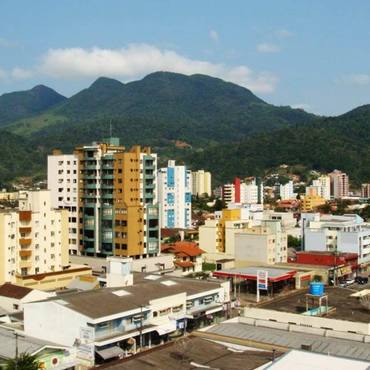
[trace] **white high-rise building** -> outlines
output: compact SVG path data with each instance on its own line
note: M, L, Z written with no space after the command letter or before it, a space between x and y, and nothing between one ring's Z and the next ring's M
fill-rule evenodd
M167 168L161 168L158 172L158 195L160 211L160 223L162 228L187 228L191 227L191 199L192 181L191 171L186 169L184 165L176 166L174 160L169 160Z
M24 276L34 275L64 270L62 269L68 265L68 211L52 209L50 195L50 191L44 190L37 191L23 191L19 193L19 209L6 209L0 212L0 284L7 282L17 283L21 281Z
M330 200L330 177L325 175L324 175L322 176L321 176L317 179L312 181L312 186L317 187L318 191L317 195L320 196L326 200Z
M295 199L297 194L295 192L294 194L293 182L291 179L289 182L283 185L280 185L280 196L281 200L288 200Z
M247 204L263 204L263 185L262 183L258 185L256 184L256 180L251 181L253 182L247 183L242 183L240 186L240 203Z
M192 172L192 194L195 195L201 196L206 194L206 195L210 196L212 194L211 185L211 173L203 170L199 170L195 172Z
M68 230L69 234L68 236L69 252L72 254L78 254L78 172L78 157L74 154L63 154L59 151L55 150L52 155L48 155L48 188L51 192L51 203L53 208L65 209L69 211L68 221L69 225Z

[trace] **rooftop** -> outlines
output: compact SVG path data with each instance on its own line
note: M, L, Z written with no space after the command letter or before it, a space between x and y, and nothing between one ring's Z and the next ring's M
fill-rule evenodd
M335 311L331 313L326 317L330 318L357 322L370 323L370 312L364 309L356 298L351 296L354 291L350 289L344 288L325 287L325 290L328 296L328 305L336 308ZM265 303L260 306L261 308L293 313L301 313L306 311L305 304L305 294L308 293L308 289L292 295Z
M226 322L219 325L213 326L206 331L207 334L213 334L219 340L226 339L232 343L234 339L245 341L251 341L249 345L255 342L259 344L267 344L272 347L283 347L293 349L301 349L302 345L312 346L312 352L357 359L358 360L370 361L370 348L369 344L350 340L332 338L311 334L297 332L293 332L277 329L251 325L235 322Z
M21 286L15 285L10 283L6 283L0 286L0 296L9 297L7 298L21 299L28 295L33 289Z
M49 347L48 346L60 348L58 345L35 338L22 335L20 335L17 340L18 350L20 354L25 352L33 354L38 352L45 347ZM0 358L15 358L16 340L15 332L0 327Z
M48 301L55 301L60 304L91 318L95 319L137 309L141 306L149 304L149 301L168 296L184 293L188 295L192 295L219 288L220 284L216 282L212 282L201 280L182 278L176 278L158 275L145 275L138 284L131 286L116 288L103 288L87 291L66 293L61 296L49 298Z
M233 346L226 343L223 344L196 337L191 336L184 339L161 346L127 359L100 366L98 368L124 370L173 370L177 369L186 370L196 369L204 367L208 369L249 370L255 369L271 361L271 351L261 351L242 346Z
M179 242L168 244L163 244L161 247L162 252L167 253L167 252L175 254L176 256L183 257L187 256L189 257L193 257L198 256L206 252L204 251L198 247L198 246L195 242L183 241L179 241Z

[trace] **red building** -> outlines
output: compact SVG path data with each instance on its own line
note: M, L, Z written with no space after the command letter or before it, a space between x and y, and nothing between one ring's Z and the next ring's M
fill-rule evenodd
M332 266L336 266L349 265L354 268L356 268L358 263L358 255L355 253L337 253L337 254L330 252L308 251L302 252L296 252L296 258L295 263L302 264L313 265Z

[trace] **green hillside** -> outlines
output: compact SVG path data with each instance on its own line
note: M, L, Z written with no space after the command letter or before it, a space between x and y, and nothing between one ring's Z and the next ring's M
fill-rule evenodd
M209 147L187 156L186 161L192 164L193 168L206 168L210 170L218 181L231 180L234 176L263 175L265 171L281 164L295 165L299 164L311 169L323 171L331 171L336 168L346 171L350 177L350 181L358 184L370 180L370 105L366 105L340 116L320 119L308 125L286 128L270 133L261 133L231 145L226 144Z
M0 96L0 127L19 119L32 116L40 113L66 100L66 98L48 87L39 84L30 90L4 94Z

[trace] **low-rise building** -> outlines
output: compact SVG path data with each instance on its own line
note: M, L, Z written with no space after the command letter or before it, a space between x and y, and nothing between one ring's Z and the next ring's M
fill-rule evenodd
M202 254L205 253L195 242L184 241L180 241L174 243L162 245L162 253L170 253L174 255L174 263L175 267L179 269L182 275L186 275L190 273L202 272L202 265L203 261Z
M4 310L9 313L15 312L23 310L23 305L24 303L36 301L45 299L52 296L53 293L46 292L25 287L16 285L10 283L6 283L0 286L0 308Z
M302 197L301 208L302 212L311 212L317 208L318 207L325 204L326 202L326 200L320 196L318 195L306 195Z
M311 251L326 251L335 252L356 253L358 256L358 262L361 269L366 269L370 262L370 225L366 223L360 216L354 214L342 215L344 216L328 215L312 214L310 218L308 216L304 226L304 249Z
M227 306L230 301L229 282L213 282L156 275L148 275L137 284L120 288L105 288L82 292L65 293L61 296L24 305L24 331L26 335L30 335L43 340L51 340L55 343L66 346L75 346L77 351L77 358L83 358L86 364L93 365L96 361L103 361L111 358L134 354L142 347L150 347L168 340L169 335L173 335L221 320L225 315Z
M284 263L287 262L287 235L282 229L280 221L276 220L268 220L262 221L261 225L246 229L235 234L235 262L236 266L242 266L247 263L256 262L266 264Z

